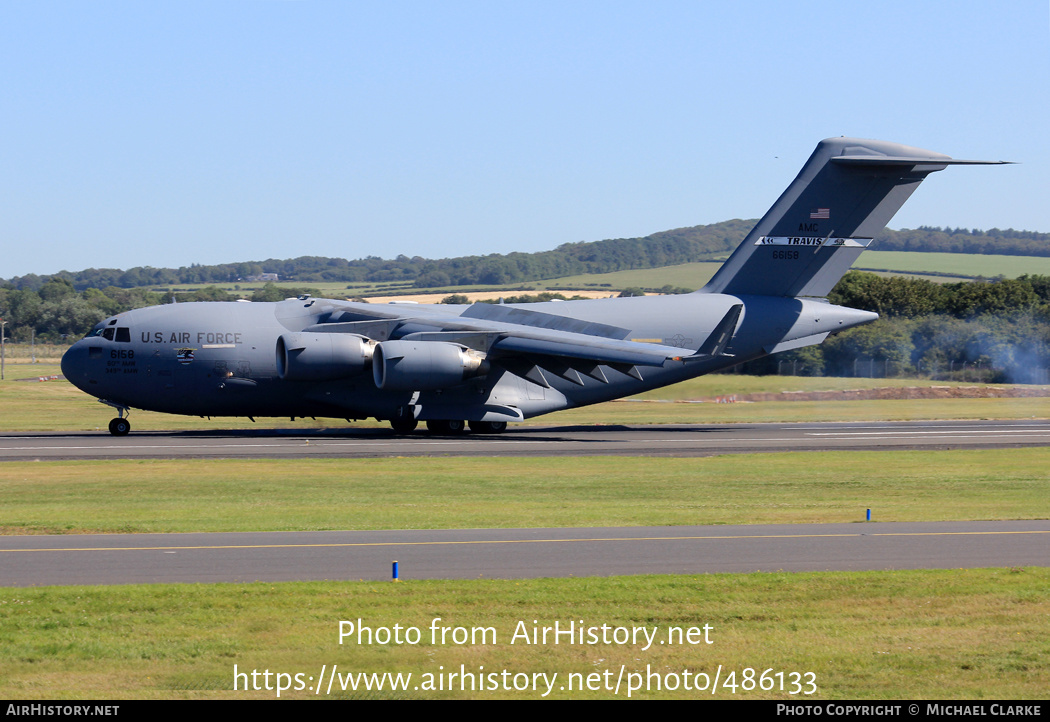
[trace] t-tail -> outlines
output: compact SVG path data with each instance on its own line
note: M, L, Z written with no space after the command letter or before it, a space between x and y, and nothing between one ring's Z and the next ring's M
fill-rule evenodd
M978 161L958 160L925 150L889 142L840 137L821 141L799 174L701 292L792 297L825 297L928 174L956 164L1000 164L1004 161Z

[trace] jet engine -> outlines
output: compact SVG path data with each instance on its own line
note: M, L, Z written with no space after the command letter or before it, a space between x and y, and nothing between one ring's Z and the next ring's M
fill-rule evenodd
M324 381L350 377L361 373L371 364L376 341L354 334L330 333L285 333L278 338L276 346L277 371L283 380Z
M468 379L486 374L490 366L483 353L453 343L430 341L400 341L380 342L375 349L372 368L374 381L378 388L388 390L424 391L446 388L457 385Z

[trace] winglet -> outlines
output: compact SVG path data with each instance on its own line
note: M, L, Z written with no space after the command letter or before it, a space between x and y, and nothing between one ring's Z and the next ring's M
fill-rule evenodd
M731 356L731 354L725 354L725 350L736 329L740 314L743 308L743 304L735 304L727 312L695 354L685 360L697 360L721 356Z

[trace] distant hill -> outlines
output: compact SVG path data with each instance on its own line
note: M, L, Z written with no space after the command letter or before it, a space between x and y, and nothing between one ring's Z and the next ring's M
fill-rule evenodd
M878 236L872 249L882 251L938 252L986 255L990 254L1005 255L1050 257L1050 233L1043 233L1010 229L1003 230L995 228L986 231L922 226L917 229L896 231L888 229Z
M736 220L659 232L643 237L563 244L553 250L533 253L494 254L443 259L401 256L388 260L373 256L355 260L313 256L213 265L193 265L176 269L144 267L127 269L93 269L42 276L32 274L0 281L7 288L38 290L51 279L67 280L78 292L91 288L133 288L159 285L232 283L267 274L278 274L282 281L307 282L401 282L424 288L475 285L501 285L576 275L668 266L711 259L727 254L739 244L756 220ZM988 231L926 227L912 230L884 231L872 246L875 250L1040 256L1050 256L1050 233L993 229Z

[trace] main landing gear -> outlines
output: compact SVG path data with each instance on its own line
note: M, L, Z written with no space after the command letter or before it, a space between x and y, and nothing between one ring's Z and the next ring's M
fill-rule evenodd
M458 435L466 432L466 422L462 420L428 420L426 424L428 431L432 433L444 435Z
M410 416L408 416L395 418L390 420L391 427L395 433L401 435L408 434L415 430L418 424L417 420Z
M467 422L460 420L427 420L426 425L427 429L431 434L446 435L459 435L467 432ZM476 421L471 421L468 428L473 432L479 434L498 434L504 432L507 427L507 422L498 421L494 422ZM390 420L391 427L396 434L403 435L413 432L417 427L417 420L409 416L395 418Z
M472 421L468 423L472 432L483 434L499 434L504 432L507 427L507 422L503 421Z

